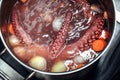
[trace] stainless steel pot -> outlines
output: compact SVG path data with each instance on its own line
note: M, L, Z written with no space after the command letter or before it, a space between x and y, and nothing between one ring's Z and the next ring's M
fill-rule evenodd
M6 31L7 27L4 25L6 25L9 19L9 15L11 15L12 8L14 4L17 1L15 0L0 0L0 35L3 42L5 46L8 51L13 57L14 58L21 64L27 68L35 73L35 75L41 79L45 78L45 80L62 80L71 79L73 78L74 80L74 77L78 77L82 78L87 75L87 73L91 71L94 67L96 64L96 63L101 57L102 56L112 52L112 51L115 47L117 45L118 41L120 38L119 34L120 30L120 27L116 25L119 23L115 20L118 20L120 23L120 21L118 17L119 16L120 16L115 7L115 5L114 0L100 0L105 6L106 9L108 13L109 19L110 31L112 34L112 36L107 46L97 58L85 66L79 69L74 70L72 71L61 73L56 73L44 72L36 70L28 66L19 60L12 52L8 43L7 34L7 29ZM98 0L89 0L89 1L94 3L95 2L100 1Z

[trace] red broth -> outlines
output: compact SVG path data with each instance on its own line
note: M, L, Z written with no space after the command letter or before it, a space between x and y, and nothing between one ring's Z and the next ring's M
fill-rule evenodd
M83 67L84 66L93 60L98 56L100 52L104 50L109 39L109 34L107 22L107 17L108 19L107 12L99 5L101 4L91 4L89 3L85 0L33 0L26 0L28 1L24 2L17 1L13 8L11 19L8 25L9 35L9 42L13 50L13 51L17 58L18 58L24 63L30 66L31 67L41 71L54 72L63 72L72 70ZM97 46L100 44L102 46Z

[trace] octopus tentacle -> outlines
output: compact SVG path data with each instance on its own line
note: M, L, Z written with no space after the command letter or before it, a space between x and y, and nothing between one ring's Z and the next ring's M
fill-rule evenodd
M71 19L72 15L72 13L71 12L67 12L65 20L61 29L58 33L57 37L53 43L51 49L50 53L50 57L53 59L57 57L58 56L60 52L59 53L60 49L61 47L62 49L63 44L64 44L68 33L69 23Z
M92 23L90 27L86 32L77 42L67 45L66 46L64 50L62 51L60 56L58 57L61 57L63 59L70 59L76 56L76 54L77 56L80 50L81 52L90 48L92 44L93 41L97 39L101 32L103 28L104 22L103 16L102 18L101 16L99 17Z
M103 28L104 22L103 16L102 18L101 16L97 18L91 25L91 26L86 32L83 37L82 37L74 44L78 46L81 51L82 51L89 48L90 47L92 42L98 38Z
M28 43L26 44L32 43L32 38L31 40L30 34L29 36L21 26L18 21L18 19L16 10L17 9L13 10L12 21L12 23L14 27L15 33L18 37L19 38L21 39L23 43Z

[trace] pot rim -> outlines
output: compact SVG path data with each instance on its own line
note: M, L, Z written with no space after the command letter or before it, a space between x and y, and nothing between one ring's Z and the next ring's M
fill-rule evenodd
M87 68L93 64L99 59L100 59L100 57L104 54L108 52L109 48L109 47L112 43L114 39L115 31L115 29L113 31L111 38L105 49L93 60L89 63L82 67L81 68L70 71L62 72L56 72L58 73L50 72L46 72L38 70L35 69L27 65L18 59L12 52L8 47L6 42L5 41L5 40L2 34L1 27L0 30L0 36L3 43L5 47L10 54L11 56L12 54L12 57L16 60L22 65L28 69L35 72L48 75L65 75L77 72L83 70ZM113 7L114 10L114 14L116 11L115 2L112 0L113 5L114 9ZM115 28L116 26L115 27L116 23L116 15L115 13L114 27ZM0 3L0 8L2 4L2 2L4 0L1 0Z

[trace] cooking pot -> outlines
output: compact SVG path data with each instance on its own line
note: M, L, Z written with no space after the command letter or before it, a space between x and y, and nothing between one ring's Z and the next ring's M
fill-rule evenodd
M115 25L119 24L118 23L117 20L120 21L118 17L119 16L120 16L118 11L116 10L114 0L87 0L93 3L95 3L99 1L101 1L104 5L108 13L109 23L110 27L111 37L109 42L107 46L100 54L100 55L91 62L83 67L75 70L66 72L58 73L45 72L41 71L35 69L30 67L19 60L12 52L8 43L7 34L8 33L6 29L8 28L4 25L7 25L7 23L9 19L9 15L11 15L12 8L15 3L18 0L1 0L0 3L0 36L7 50L12 56L15 60L16 60L21 64L31 71L33 71L34 75L41 79L50 80L60 80L73 79L77 77L82 78L83 78L94 68L97 63L97 62L101 57L101 56L111 53L111 50L113 50L117 44L119 40L120 36L119 37L120 27Z

